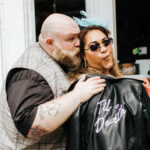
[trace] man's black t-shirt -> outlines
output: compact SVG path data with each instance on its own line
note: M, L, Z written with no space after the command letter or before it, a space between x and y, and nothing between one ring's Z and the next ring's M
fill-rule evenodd
M34 121L38 106L41 104L46 102L54 98L54 95L50 87L46 81L41 75L36 72L32 70L26 69L15 69L11 75L12 76L8 76L7 81L6 90L8 103L13 120L17 129L25 136L29 133L28 132L32 125L33 121Z

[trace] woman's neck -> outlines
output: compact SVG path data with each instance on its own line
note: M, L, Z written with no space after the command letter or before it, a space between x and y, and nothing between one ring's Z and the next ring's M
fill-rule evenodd
M99 70L94 68L88 67L84 69L87 69L87 71L93 73L91 72L96 73L103 75L110 75L110 74L109 70Z

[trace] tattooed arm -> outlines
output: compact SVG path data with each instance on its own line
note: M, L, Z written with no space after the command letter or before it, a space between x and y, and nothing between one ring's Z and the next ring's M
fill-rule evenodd
M100 79L100 77L93 77L85 81L85 77L82 77L76 85L74 89L70 92L60 97L40 105L39 105L36 116L31 128L28 133L28 137L39 136L41 136L49 133L52 132L62 125L72 114L78 107L79 106L81 102L85 102L89 99L95 94L102 91L104 89L105 85L106 84L103 84L105 80L104 79Z

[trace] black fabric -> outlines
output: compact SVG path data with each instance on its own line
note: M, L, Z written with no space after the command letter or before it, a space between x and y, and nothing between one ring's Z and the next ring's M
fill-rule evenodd
M118 79L111 78L107 76L100 76L106 80L106 86L104 91L94 96L87 102L81 105L77 111L73 114L68 123L68 131L67 146L67 150L150 150L150 100L145 89L139 80L131 79L126 78ZM76 82L74 83L69 90L71 90L75 86ZM94 75L87 75L87 78L92 76Z
M26 136L33 122L39 105L48 101L54 98L53 92L46 81L41 75L34 71L33 70L25 69L17 68L19 69L13 69L8 75L6 85L6 90L8 103L13 120L17 129L25 136Z

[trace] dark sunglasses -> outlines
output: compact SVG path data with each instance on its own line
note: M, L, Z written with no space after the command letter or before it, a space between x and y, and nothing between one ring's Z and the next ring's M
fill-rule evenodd
M96 41L92 42L88 45L88 49L83 49L85 50L89 50L90 49L92 51L97 51L99 47L100 48L103 46L107 47L108 46L113 43L113 39L111 38L107 38L109 39L104 39L102 42L102 44L100 44Z

